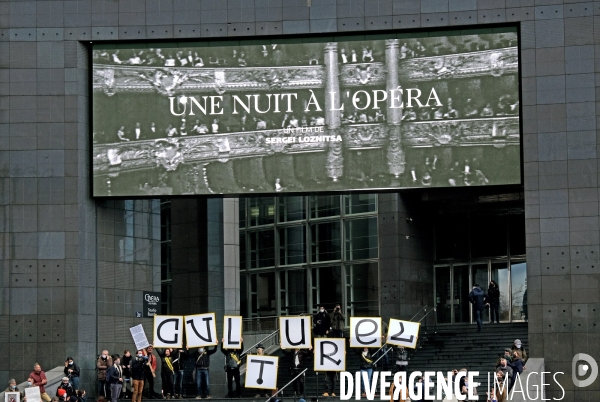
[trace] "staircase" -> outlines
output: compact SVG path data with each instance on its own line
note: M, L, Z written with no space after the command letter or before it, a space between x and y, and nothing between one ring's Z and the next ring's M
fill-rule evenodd
M474 380L482 384L477 390L480 395L480 400L486 400L483 396L487 390L487 373L495 371L496 362L499 356L503 354L505 348L510 348L516 339L520 339L525 349L528 350L528 323L501 323L499 324L484 324L482 332L477 332L477 324L460 324L448 326L428 327L423 327L420 332L420 340L419 347L415 352L409 362L408 371L440 371L445 372L455 369L465 368L469 371L477 371L481 374Z

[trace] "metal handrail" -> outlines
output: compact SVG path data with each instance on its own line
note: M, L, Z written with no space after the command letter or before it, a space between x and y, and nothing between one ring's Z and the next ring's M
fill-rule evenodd
M425 305L422 309L413 316L409 321L413 321L422 311L427 309L428 305Z
M244 355L248 353L257 346L262 343L265 342L272 337L276 335L279 331L279 328L272 333L268 335L264 338L258 342L256 343L246 350L242 352L242 355Z
M281 388L274 394L268 398L265 402L267 402L271 400L273 398L280 393L291 384L298 378L305 373L308 369L309 368L305 368L304 370L297 375L285 385Z

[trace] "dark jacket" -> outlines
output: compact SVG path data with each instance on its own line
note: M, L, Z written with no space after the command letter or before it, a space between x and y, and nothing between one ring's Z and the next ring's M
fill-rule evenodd
M174 359L172 355L166 356L166 349L156 349L156 350L158 354L161 359L161 371L164 372L169 372L174 373L174 368L173 363L172 363ZM169 366L169 362L172 368L173 366L172 370Z
M507 365L513 369L513 373L517 373L520 375L521 375L523 371L524 363L522 359L515 359L515 360L511 362L507 362Z
M485 294L479 287L475 287L469 294L469 301L473 304L473 308L478 311L483 311L485 308L486 299Z
M360 358L361 362L360 367L360 369L368 369L373 368L373 364L375 360L372 355L369 349L366 354L366 355L363 354L363 350L362 348L360 349L355 349L355 351Z
M290 350L286 349L282 349L283 354L286 356L291 356L292 358L290 364L290 369L305 369L305 361L309 359L312 355L311 351L307 349L296 349ZM299 364L297 366L295 361L297 355Z
M24 391L20 391L18 387L17 387L14 389L13 390L10 386L3 392L19 392L21 397L20 400L22 401L25 396L25 395Z
M326 310L323 313L319 312L313 316L314 332L315 335L325 335L330 328L331 324L330 317Z
M499 305L500 293L499 289L496 285L495 287L489 287L488 292L488 300L490 304Z
M178 372L184 369L185 362L187 357L187 353L184 351L179 350L181 349L175 349L172 353L172 363L175 372ZM216 351L216 346L215 349Z
M223 343L221 343L221 351L226 357L226 369L239 369L241 364L243 347L243 342L242 342L239 349L226 349L228 350L223 349Z
M123 376L128 378L131 377L131 363L132 365L133 356L130 355L129 357L125 356L121 357L121 365L123 369Z
M122 378L122 368L119 366L113 364L107 371L106 374L106 381L110 384L118 384L123 382L119 379Z
M331 313L330 318L331 324L331 328L335 330L343 330L344 328L345 322L345 318L343 314L339 311L333 310L335 311Z
M69 365L64 368L64 372L65 376L72 377L79 377L80 375L80 369L78 365L74 362L73 361L73 365ZM72 373L69 373L68 371L69 369L73 370Z
M212 349L206 348L202 354L198 350L192 354L192 358L195 362L194 365L195 369L208 369L210 366L210 355L214 354L217 350L216 344Z
M137 380L144 380L145 376L145 364L147 363L147 359L144 357L140 358L136 356L132 360L132 364L131 375L132 379Z
M60 389L64 389L67 393L67 396L70 397L76 395L75 391L70 383L65 384L61 382L57 388L56 395L57 396L59 396L58 392Z
M504 377L505 381L508 381L508 384L512 383L513 373L513 369L507 364L507 366L503 367L502 366L498 366L496 369L496 372L501 371L504 373Z

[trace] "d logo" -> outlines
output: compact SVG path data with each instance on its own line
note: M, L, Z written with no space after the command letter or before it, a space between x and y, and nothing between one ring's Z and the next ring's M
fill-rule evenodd
M575 386L582 388L590 386L595 381L598 376L598 364L589 354L579 353L573 358L572 363L572 379ZM589 377L584 380L580 380L579 377L583 377L589 374Z

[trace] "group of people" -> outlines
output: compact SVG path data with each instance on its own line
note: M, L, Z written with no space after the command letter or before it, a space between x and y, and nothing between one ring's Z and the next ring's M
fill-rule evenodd
M20 401L27 402L25 388L39 387L40 397L45 402L87 402L87 394L85 390L79 389L79 384L80 368L76 365L71 357L68 357L65 362L64 374L65 374L57 388L56 394L53 398L49 396L45 388L48 383L46 375L39 363L34 363L33 370L29 375L24 389L18 387L16 379L10 379L8 383L8 388L3 392L16 392L20 394Z
M499 97L497 104L495 108L488 102L482 108L478 108L471 98L467 98L462 108L462 113L455 106L452 98L448 98L445 106L438 107L434 106L430 107L426 106L420 107L416 112L414 108L406 108L403 113L402 120L407 121L452 120L462 118L476 118L514 116L519 114L519 101L512 95L506 94Z
M495 280L491 280L489 285L487 295L477 283L474 284L472 290L469 294L469 301L473 306L474 316L476 320L478 328L478 332L481 332L482 326L483 313L486 308L490 308L490 313L491 323L499 323L499 315L500 291L497 283Z

